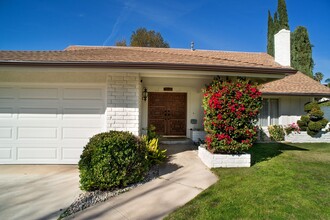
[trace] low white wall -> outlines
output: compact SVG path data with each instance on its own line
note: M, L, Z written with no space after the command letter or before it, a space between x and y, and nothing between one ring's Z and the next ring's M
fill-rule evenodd
M222 167L226 168L241 167L250 167L251 163L251 155L249 154L211 154L205 147L201 146L199 146L198 151L198 155L202 161L207 167L212 168L217 168Z
M309 136L306 131L303 131L299 133L291 133L290 135L286 135L285 137L285 141L287 142L298 143L330 143L330 132L325 133L324 131L320 132L319 134L314 137Z
M316 136L312 137L308 135L306 131L302 131L299 133L292 132L291 134L287 135L285 135L284 140L285 142L300 143L330 143L330 132L326 132L326 131L329 127L329 124L323 131L319 132ZM270 138L269 132L267 127L262 127L264 133L263 138L260 136L263 136L259 133L257 142L260 143L270 142L274 142L276 141L272 141Z

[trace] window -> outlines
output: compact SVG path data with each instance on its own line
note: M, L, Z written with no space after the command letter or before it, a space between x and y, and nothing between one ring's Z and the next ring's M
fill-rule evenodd
M277 99L265 99L265 97L262 101L262 104L263 106L260 113L259 118L259 125L261 126L278 125L279 123L279 100Z

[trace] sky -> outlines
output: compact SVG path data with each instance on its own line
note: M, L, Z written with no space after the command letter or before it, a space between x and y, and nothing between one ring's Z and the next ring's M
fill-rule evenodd
M191 0L47 0L0 0L0 50L62 50L70 45L99 45L112 46L116 42L124 39L128 42L133 31L141 27L159 32L172 48L189 48L193 40L196 49L255 52L266 52L267 38L267 22L268 10L274 13L277 7L277 0L205 0L201 1ZM330 78L330 0L286 0L291 32L298 26L305 26L309 33L310 40L313 45L314 73L321 71L324 75L324 79Z

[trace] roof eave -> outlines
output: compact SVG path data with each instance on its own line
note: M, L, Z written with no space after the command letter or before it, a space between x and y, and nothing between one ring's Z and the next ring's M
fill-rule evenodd
M330 97L330 93L297 93L299 92L293 93L289 93L273 92L262 92L262 91L261 89L262 95L277 96L300 96L317 97Z
M32 66L39 67L37 66L58 67L79 67L102 68L117 68L140 69L153 69L176 70L204 71L213 71L236 72L253 73L257 73L282 74L295 74L297 71L291 68L280 68L258 67L230 66L222 65L214 65L192 64L170 63L148 63L126 62L49 62L27 61L0 61L0 65L13 66Z

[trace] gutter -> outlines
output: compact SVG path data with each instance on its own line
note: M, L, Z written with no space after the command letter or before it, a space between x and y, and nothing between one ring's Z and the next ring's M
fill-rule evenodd
M329 97L330 99L330 93L288 93L272 92L262 92L262 89L261 91L262 95L268 95L285 96L297 96L314 97Z
M139 69L150 69L173 70L178 70L201 71L212 71L216 72L220 71L227 72L235 72L254 73L283 74L287 75L296 74L297 70L290 68L276 68L254 67L231 66L219 65L209 65L191 64L169 63L145 63L123 62L49 62L27 61L0 61L0 66L13 66L36 67L75 67L98 68L116 68Z

